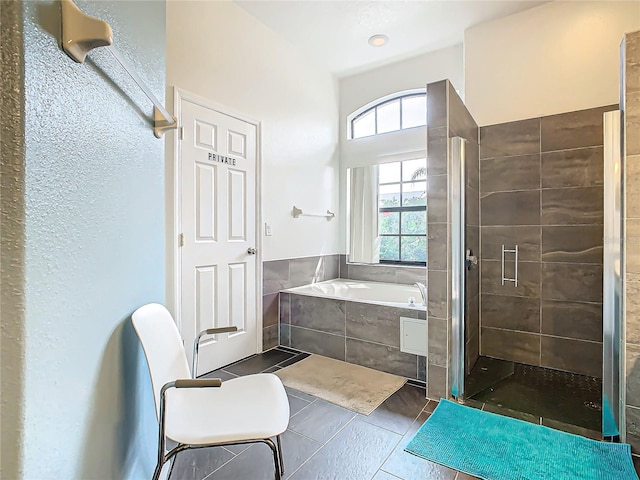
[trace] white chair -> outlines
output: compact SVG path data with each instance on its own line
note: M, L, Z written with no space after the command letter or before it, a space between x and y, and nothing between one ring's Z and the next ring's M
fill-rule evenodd
M172 316L166 308L159 304L148 304L136 310L132 316L132 323L144 350L149 368L159 424L158 461L152 480L157 480L165 463L174 459L176 454L187 449L260 442L266 443L273 452L276 480L281 479L284 469L280 435L287 429L289 418L289 405L287 395L279 378L272 374L257 374L237 378L223 382L219 379L196 379L191 377L182 340ZM234 327L204 330L195 340L194 353L197 357L199 339L206 334L218 334L238 330ZM179 444L166 453L166 438L170 439ZM194 375L198 359L194 358Z

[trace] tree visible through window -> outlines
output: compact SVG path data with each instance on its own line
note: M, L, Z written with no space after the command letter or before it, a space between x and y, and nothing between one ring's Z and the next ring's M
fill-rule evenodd
M401 93L386 99L368 108L364 107L364 111L354 112L350 118L350 138L354 139L426 125L427 120L426 113L426 93Z
M396 263L426 265L426 179L425 175L426 158L379 165L379 189L378 193L379 211L380 263Z

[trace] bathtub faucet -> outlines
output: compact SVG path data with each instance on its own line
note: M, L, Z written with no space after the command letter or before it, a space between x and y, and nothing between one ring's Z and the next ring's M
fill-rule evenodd
M414 285L418 287L420 291L422 298L424 307L425 306L427 306L427 296L426 287L423 283L415 282Z

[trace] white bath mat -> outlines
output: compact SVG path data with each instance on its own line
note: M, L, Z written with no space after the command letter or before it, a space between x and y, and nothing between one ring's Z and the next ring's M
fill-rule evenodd
M284 385L318 397L361 414L368 415L407 382L406 378L318 355L312 355L296 363L275 372L281 379Z

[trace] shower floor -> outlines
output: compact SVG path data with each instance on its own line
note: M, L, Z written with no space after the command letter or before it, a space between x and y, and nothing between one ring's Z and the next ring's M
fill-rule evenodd
M602 400L602 382L599 378L559 371L546 368L481 357L472 370L467 380L467 386L476 388L477 394L467 388L471 396L466 399L465 404L488 411L513 417L565 431L597 439L602 439L601 430ZM478 391L478 385L492 378L496 379L494 384Z

